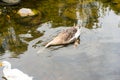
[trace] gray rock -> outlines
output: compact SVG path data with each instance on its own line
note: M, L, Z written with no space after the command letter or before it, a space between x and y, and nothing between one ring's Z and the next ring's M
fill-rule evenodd
M1 0L4 2L10 4L16 4L20 2L22 0Z

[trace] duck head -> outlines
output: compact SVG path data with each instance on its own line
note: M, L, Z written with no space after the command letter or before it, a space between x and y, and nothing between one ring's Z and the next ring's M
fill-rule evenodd
M5 66L12 65L7 61L2 61L1 63L0 61L0 66Z

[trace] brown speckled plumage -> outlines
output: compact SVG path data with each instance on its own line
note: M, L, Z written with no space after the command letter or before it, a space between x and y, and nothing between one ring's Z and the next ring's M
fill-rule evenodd
M57 35L53 40L48 43L45 47L48 47L52 45L59 45L68 44L74 42L75 40L70 41L70 39L74 36L77 31L77 27L72 27L70 28L69 28L65 30L64 30Z

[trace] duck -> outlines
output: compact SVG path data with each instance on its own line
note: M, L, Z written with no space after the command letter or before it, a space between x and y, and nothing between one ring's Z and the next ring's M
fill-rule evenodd
M1 63L0 61L0 66L1 66L5 67L3 68L3 72L4 76L1 78L4 78L4 80L32 80L34 78L32 77L31 77L24 73L18 69L11 69L11 65L10 62L6 61L2 61Z
M77 25L74 25L74 26L60 32L57 36L52 39L54 40L52 40L45 45L45 48L47 48L51 46L64 45L71 44L69 43L74 43L75 47L76 46L80 43L80 38L79 40L81 33L82 26L81 23L83 21L79 20L78 21Z

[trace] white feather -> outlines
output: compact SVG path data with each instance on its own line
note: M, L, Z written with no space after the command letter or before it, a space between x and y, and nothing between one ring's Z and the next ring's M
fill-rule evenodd
M11 64L9 62L5 61L3 61L2 64L2 66L4 66L3 72L4 76L7 80L32 80L32 77L29 77L28 75L17 69L11 69Z

